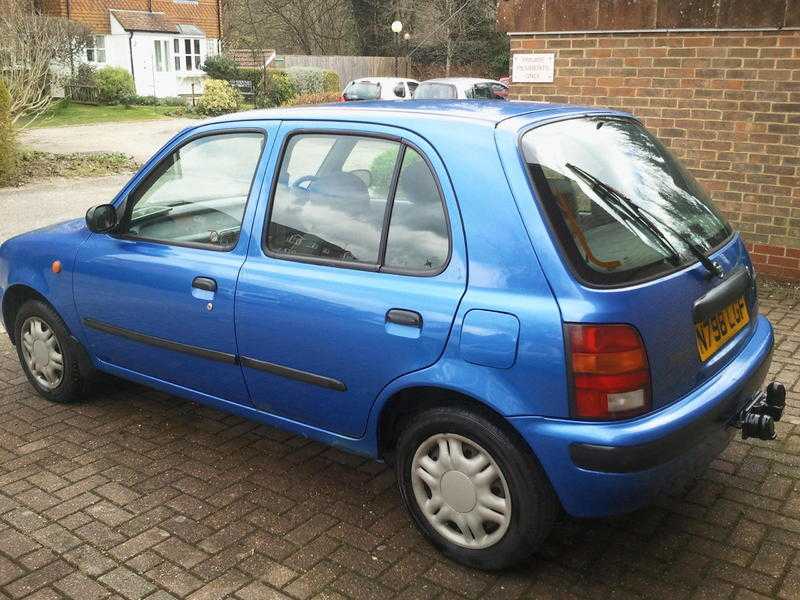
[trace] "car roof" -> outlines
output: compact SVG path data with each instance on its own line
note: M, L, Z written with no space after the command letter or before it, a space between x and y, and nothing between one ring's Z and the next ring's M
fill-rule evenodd
M600 113L626 115L617 111L575 105L529 102L488 100L387 100L364 101L299 107L255 110L225 115L209 121L214 123L259 120L326 120L381 123L395 125L417 118L425 118L429 121L432 116L442 121L465 120L494 127L503 121L524 115L528 123L564 115L587 113L596 114Z
M457 77L452 77L448 78L439 78L426 80L421 83L444 83L468 85L471 84L488 82L495 83L502 83L502 82L495 80L483 78Z
M363 77L361 78L357 78L351 81L354 82L396 82L403 81L416 82L416 80L408 78L398 77Z

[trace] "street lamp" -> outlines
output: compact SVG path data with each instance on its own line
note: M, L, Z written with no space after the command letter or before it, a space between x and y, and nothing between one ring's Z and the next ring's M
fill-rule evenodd
M408 54L409 49L410 45L411 33L407 32L403 34L403 38L405 42L405 77L408 78L409 63Z
M403 28L402 22L398 20L394 20L391 25L391 29L395 35L396 46L395 59L395 65L394 72L396 78L399 74L399 65L400 39L399 35Z

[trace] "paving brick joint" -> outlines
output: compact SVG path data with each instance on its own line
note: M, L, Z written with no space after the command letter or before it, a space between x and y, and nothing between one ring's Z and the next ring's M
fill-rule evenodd
M775 323L777 344L770 373L790 388L789 405L776 443L735 439L704 475L685 491L661 498L656 505L621 518L583 522L563 517L537 556L520 569L497 574L468 570L443 559L415 530L401 507L392 472L381 464L230 415L117 380L102 384L87 401L66 407L40 400L26 381L9 340L0 328L0 598L141 599L284 598L589 598L800 598L800 354L800 300L777 293L762 299L761 308Z

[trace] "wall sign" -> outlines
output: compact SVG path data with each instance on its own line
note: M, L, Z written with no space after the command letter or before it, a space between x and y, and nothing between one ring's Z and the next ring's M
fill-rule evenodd
M513 54L512 77L512 83L552 83L554 80L554 53L539 53L535 54Z

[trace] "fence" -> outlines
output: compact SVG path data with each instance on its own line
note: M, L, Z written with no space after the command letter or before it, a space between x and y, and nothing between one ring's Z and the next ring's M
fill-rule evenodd
M316 67L331 70L338 74L343 85L354 79L365 77L395 76L395 58L382 56L320 56L298 55L281 55L270 66L283 67L290 67L299 66ZM406 72L406 60L401 57L398 64L398 72L400 76L404 76Z
M99 104L99 90L97 86L75 85L65 85L65 97L73 101L86 104Z

